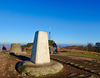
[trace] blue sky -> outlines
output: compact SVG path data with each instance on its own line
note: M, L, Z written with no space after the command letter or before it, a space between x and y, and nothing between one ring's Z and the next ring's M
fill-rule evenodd
M84 44L91 43L95 44L96 42L100 42L100 4L100 0L0 0L0 43L24 43L33 42L34 36L36 31L40 30L45 31L48 33L49 33L49 25L51 28L51 39L55 41L56 43L61 44Z

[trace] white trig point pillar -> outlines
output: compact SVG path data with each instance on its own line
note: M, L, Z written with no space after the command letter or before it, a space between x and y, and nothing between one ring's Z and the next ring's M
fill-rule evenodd
M50 61L49 47L48 41L48 37L47 32L41 31L37 31L35 34L35 36L33 46L30 60L34 63L36 64L40 64L49 63Z

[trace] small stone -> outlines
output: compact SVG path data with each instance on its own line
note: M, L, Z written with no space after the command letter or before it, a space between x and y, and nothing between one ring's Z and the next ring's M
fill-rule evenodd
M92 70L90 71L96 73L98 71L94 70Z
M72 65L74 65L74 63L69 63Z
M16 71L15 69L14 72Z
M75 64L75 66L78 66L80 64Z
M63 62L63 60L61 59L58 61Z
M20 76L19 74L18 77Z
M57 58L56 58L56 60L61 60Z
M99 74L100 76L100 73L98 73Z
M65 71L66 71L66 70L65 69Z
M83 75L81 75L77 76L83 78L87 76L85 75L81 74Z
M66 63L70 63L68 60Z
M68 76L69 77L74 77L78 75L77 73L73 73Z
M88 77L91 78L98 78L96 77L92 75L93 76Z
M80 68L84 68L84 66L79 66Z
M97 66L99 65L95 65L93 66Z
M63 60L64 64L66 61L67 60Z
M83 63L87 63L89 62L85 62Z
M88 73L87 70L86 73Z
M6 76L9 77L9 75Z
M22 76L26 76L25 72L23 75L22 73Z
M84 68L85 70L89 70L89 68Z

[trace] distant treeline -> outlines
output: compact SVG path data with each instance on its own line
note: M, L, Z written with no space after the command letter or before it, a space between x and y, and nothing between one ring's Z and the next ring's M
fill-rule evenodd
M66 46L66 48L71 49L81 50L88 51L99 52L100 54L100 42L97 42L94 47L91 43L86 44L88 45L86 46Z
M33 46L33 43L29 43L26 45L21 45L21 48L30 47L32 44Z
M33 45L33 43L29 43L26 45L22 45L21 48L29 47ZM53 44L53 40L48 40L50 46L54 45Z

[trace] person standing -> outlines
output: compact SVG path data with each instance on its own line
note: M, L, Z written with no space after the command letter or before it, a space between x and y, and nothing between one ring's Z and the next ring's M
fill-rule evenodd
M7 49L3 44L2 50L5 55L5 50L7 50Z
M22 51L24 51L24 48L22 48Z
M53 54L56 52L57 46L55 42L53 40Z
M59 53L59 47L57 45L57 53Z
M51 55L51 47L49 47L49 52Z
M28 47L26 47L26 52L28 49Z

